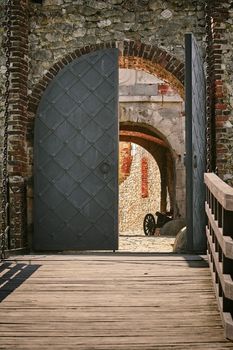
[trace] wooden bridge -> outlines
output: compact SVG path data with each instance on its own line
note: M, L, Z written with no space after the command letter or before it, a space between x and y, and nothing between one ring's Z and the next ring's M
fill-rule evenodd
M0 349L34 349L80 349L120 349L125 350L146 349L210 349L233 349L233 344L225 340L221 320L212 286L209 268L205 258L197 256L188 256L141 254L95 254L91 255L67 256L35 256L15 257L1 265L5 277L1 292L2 303L0 309L1 319L0 332L1 340Z
M0 296L1 300L0 309L0 334L1 338L0 349L23 350L47 349L80 350L100 349L115 350L153 350L176 350L233 349L233 344L224 337L232 338L232 265L233 245L229 230L232 229L233 190L221 182L216 181L215 174L206 175L207 193L206 210L208 218L207 232L208 242L208 256L163 254L95 253L72 255L39 255L13 256L8 260L3 260L0 267L1 279ZM211 275L212 275L216 292L215 296Z

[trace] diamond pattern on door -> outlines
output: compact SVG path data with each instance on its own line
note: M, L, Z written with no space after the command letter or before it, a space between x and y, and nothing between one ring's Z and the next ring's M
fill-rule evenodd
M40 103L35 124L34 165L34 222L33 249L38 250L113 250L118 249L118 49L108 49L85 55L75 60L64 68L49 85L44 94Z

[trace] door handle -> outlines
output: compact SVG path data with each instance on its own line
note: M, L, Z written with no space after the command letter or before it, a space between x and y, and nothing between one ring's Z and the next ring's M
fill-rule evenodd
M103 162L100 166L100 170L104 175L108 173L110 170L110 164L107 162Z

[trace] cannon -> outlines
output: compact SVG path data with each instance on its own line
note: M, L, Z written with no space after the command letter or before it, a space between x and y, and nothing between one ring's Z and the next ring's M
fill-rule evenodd
M156 222L155 217L153 214L149 213L145 215L143 223L143 229L146 236L151 236L155 234L155 232L156 228L160 228L166 223L172 220L173 220L173 218L170 212L168 213L162 213L157 211L155 214L157 216L157 220Z

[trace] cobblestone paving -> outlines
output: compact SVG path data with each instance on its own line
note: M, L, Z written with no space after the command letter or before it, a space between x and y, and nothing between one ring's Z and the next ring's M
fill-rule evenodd
M172 252L175 238L174 237L154 236L145 236L143 232L144 231L131 232L133 231L127 231L129 232L124 232L120 234L119 239L119 251L142 252Z

